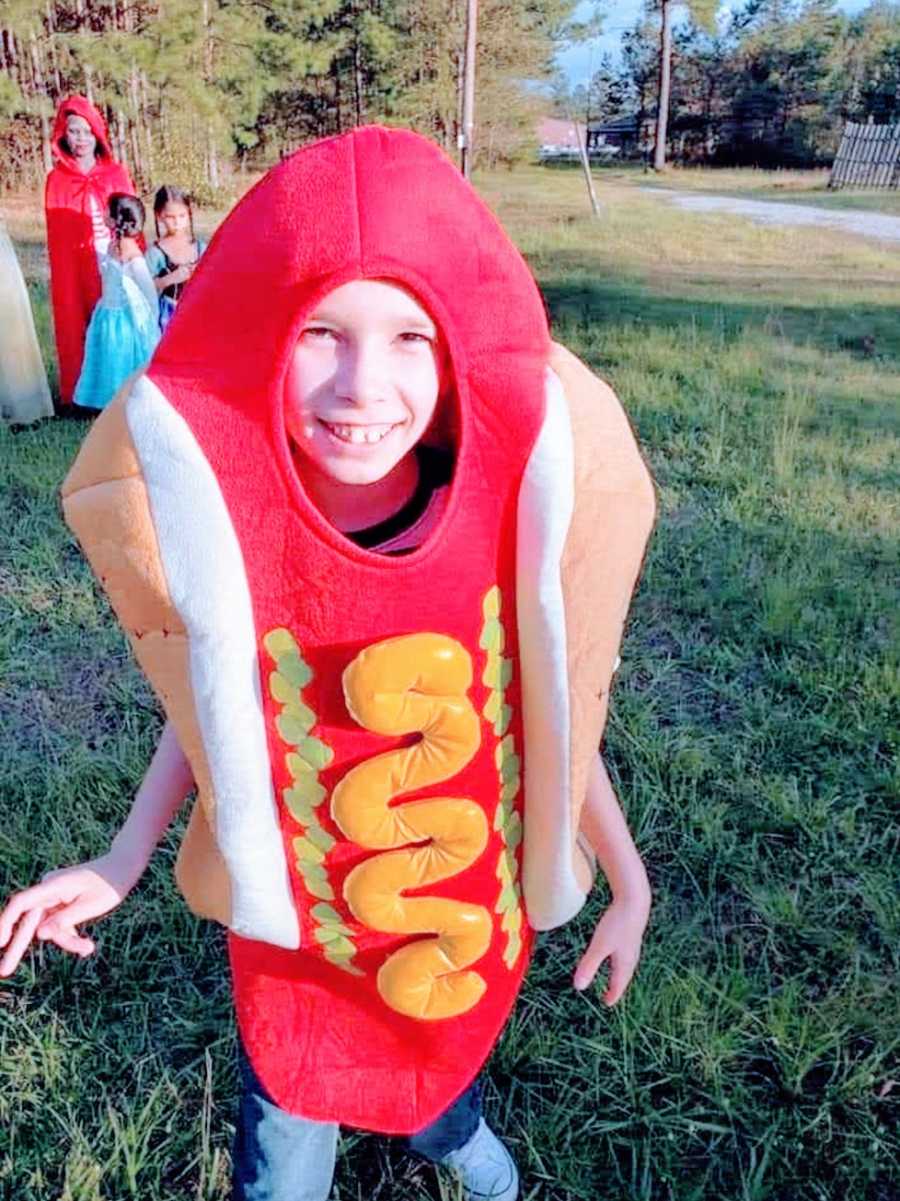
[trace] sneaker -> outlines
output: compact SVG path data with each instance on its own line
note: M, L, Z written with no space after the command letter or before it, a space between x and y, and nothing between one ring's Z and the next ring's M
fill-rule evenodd
M440 1161L442 1165L456 1172L463 1185L465 1201L515 1201L519 1194L519 1182L517 1168L507 1149L481 1118L475 1134L460 1148L450 1153Z

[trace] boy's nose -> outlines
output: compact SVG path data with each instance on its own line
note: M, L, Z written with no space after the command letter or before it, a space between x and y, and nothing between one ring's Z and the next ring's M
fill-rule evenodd
M379 347L370 345L346 345L341 347L335 385L338 397L359 406L377 403L387 398L387 393L383 351Z

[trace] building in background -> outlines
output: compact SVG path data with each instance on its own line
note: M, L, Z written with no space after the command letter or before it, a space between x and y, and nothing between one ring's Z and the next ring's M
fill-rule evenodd
M541 162L564 161L577 161L580 153L575 121L561 118L543 117L537 123L536 133L538 146L538 157ZM585 124L578 123L578 132L583 140L587 137Z

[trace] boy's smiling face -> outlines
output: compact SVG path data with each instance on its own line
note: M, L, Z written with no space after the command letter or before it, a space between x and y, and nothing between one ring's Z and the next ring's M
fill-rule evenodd
M433 320L408 291L398 285L378 280L354 280L334 290L319 302L300 333L285 379L285 418L287 430L306 464L337 483L366 486L382 479L409 455L426 431L435 411L441 387L441 355L438 330Z

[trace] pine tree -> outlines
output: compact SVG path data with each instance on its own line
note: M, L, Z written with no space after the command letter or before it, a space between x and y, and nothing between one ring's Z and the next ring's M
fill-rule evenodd
M657 0L661 20L659 86L654 157L654 170L663 171L666 165L667 131L670 99L672 52L672 23L676 4L683 3L687 8L691 19L695 24L710 29L714 28L719 0Z

